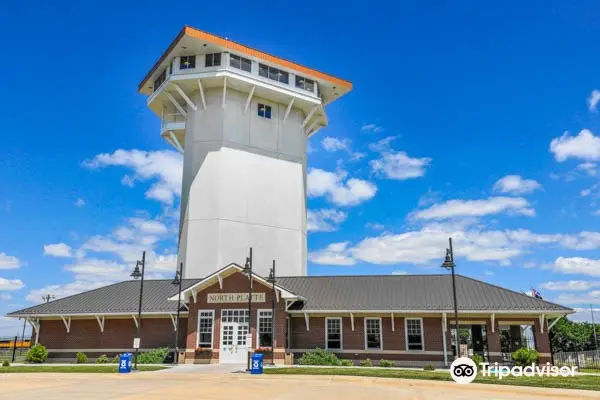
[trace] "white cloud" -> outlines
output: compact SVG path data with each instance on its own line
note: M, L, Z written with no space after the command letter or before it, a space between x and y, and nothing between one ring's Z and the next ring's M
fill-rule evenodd
M485 276L493 276L495 275L494 271L486 270L483 272Z
M379 133L383 131L384 130L383 127L370 123L372 124L366 124L361 127L361 131L366 132Z
M15 318L0 316L0 336L21 336L23 327L23 321L19 319ZM27 335L30 331L30 327L26 327Z
M86 203L84 199L82 198L78 198L74 203L75 206L77 207L81 207L85 205Z
M596 303L600 302L600 290L595 290L589 292L585 294L580 294L566 293L558 295L554 300L560 304L587 304Z
M12 295L11 295L8 293L0 293L0 300L4 301L8 301L12 299Z
M600 232L592 232L584 231L577 234L565 235L561 235L560 240L561 245L568 249L579 250L592 250L600 248Z
M129 267L117 262L98 259L83 259L73 264L65 266L65 270L69 271L75 274L75 280L86 280L93 281L97 280L108 281L122 281L127 279L133 267Z
M20 260L16 257L7 255L6 253L0 252L0 269L16 269L20 268L22 264Z
M347 151L349 148L351 142L347 139L340 139L328 136L323 139L321 143L324 149L329 152L334 152L342 150Z
M310 197L325 197L330 202L339 206L353 206L369 200L374 197L377 191L377 186L370 182L364 180L352 178L346 180L346 172L338 172L335 173L313 168L309 170L307 177L307 195Z
M385 227L383 224L375 223L369 223L371 222L365 224L365 226L366 228L371 229L377 231L381 231L385 229Z
M394 270L396 271L392 271L392 275L407 275L408 273L406 271L402 270Z
M580 257L558 257L553 264L553 268L554 272L566 274L578 274L596 277L600 277L600 260Z
M594 288L600 287L600 281L569 280L570 281L551 281L545 282L539 285L540 288L553 291L585 291Z
M534 209L530 207L530 203L525 199L520 197L504 197L500 196L481 200L450 200L442 203L436 204L426 209L414 212L411 216L416 219L446 219L458 217L478 217L495 214L506 213L519 215L532 216L536 215Z
M530 179L525 179L518 175L507 175L497 181L494 185L493 190L497 192L513 194L517 194L518 195L523 194L530 193L540 188L541 186L537 181Z
M124 150L120 149L111 154L106 153L97 155L92 159L84 161L82 165L93 169L111 166L119 166L129 168L133 170L135 174L133 177L123 178L122 182L126 184L132 184L134 179L139 181L156 180L146 192L146 198L154 199L169 205L173 204L175 197L180 196L182 173L182 157L179 153L167 150L163 151L154 151L150 152L138 150Z
M575 158L590 161L595 161L600 159L600 138L596 136L588 129L584 129L579 132L577 136L570 136L568 132L565 132L561 137L552 139L550 146L550 152L554 153L555 159L559 162L563 162L570 158Z
M596 167L597 169L597 164L592 162L584 162L586 163L582 163L577 166L577 169L583 171L589 175L592 176L596 176L597 172Z
M18 290L24 287L24 283L19 279L13 279L13 280L2 278L0 276L0 291L11 291Z
M390 151L382 154L380 159L371 160L370 165L373 172L378 175L390 179L403 180L421 177L425 175L426 169L429 165L431 161L431 158L412 158L404 152L396 152Z
M166 225L160 221L148 219L138 218L130 218L129 220L133 227L140 231L142 234L159 235L164 235L168 233L168 229Z
M332 243L324 249L317 251L313 251L309 253L308 257L310 261L316 264L327 265L333 265L348 266L353 265L357 262L353 258L349 256L347 250L348 242L342 242L338 243Z
M339 224L346 220L347 216L347 213L333 209L322 209L318 210L307 210L307 230L314 232L329 232L337 230Z
M397 136L388 136L374 143L369 144L369 149L374 152L382 153L385 152L390 151L391 147L391 142L397 138Z
M42 297L48 294L54 295L56 299L65 297L91 290L114 283L113 281L94 280L94 281L87 280L83 281L75 281L70 283L57 285L49 285L38 289L32 290L27 294L26 299L29 302L37 304L42 302Z
M589 307L575 307L573 308L576 312L575 314L569 315L569 319L576 321L584 321L591 322L592 318L591 311ZM598 324L598 317L600 314L600 308L593 308L594 316L594 322Z
M72 257L73 255L71 247L64 243L58 243L54 244L44 245L44 254L56 257Z
M597 107L598 103L600 100L600 90L593 90L587 100L588 107L590 111L595 112L597 111Z

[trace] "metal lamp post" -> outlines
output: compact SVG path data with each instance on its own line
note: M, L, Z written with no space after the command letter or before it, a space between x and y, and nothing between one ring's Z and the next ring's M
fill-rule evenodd
M249 281L248 288L248 334L251 335L251 320L252 310L251 312L252 304L252 248L250 248L249 255L246 259L245 265L243 269L243 273L245 273L248 277L248 283ZM247 370L250 371L251 367L250 350L251 340L249 344L246 337L246 345L248 350L247 365Z
M592 321L593 331L595 346L595 348L596 352L599 348L598 347L598 340L596 334L596 326L594 318L594 312L593 305L590 304L590 309Z
M453 297L455 317L455 333L456 351L455 358L459 358L459 350L460 346L459 337L459 322L458 315L457 296L456 291L455 268L455 264L453 254L452 238L450 236L449 241L449 248L446 249L446 253L445 260L442 265L442 267L452 272L452 277Z
M180 265L180 269L176 273L175 277L171 283L175 286L178 286L178 293L177 314L175 330L175 352L174 363L178 364L179 351L178 347L179 343L179 323L180 319L181 297L182 280L183 282L182 274L183 264L181 261Z
M276 292L275 285L276 281L275 274L275 260L273 260L273 265L270 271L269 278L268 276L267 282L272 284L272 315L271 319L272 331L272 338L271 349L272 347L271 356L271 364L274 365L275 340L275 308Z
M136 280L141 278L141 281L139 297L138 317L137 330L137 336L138 342L135 351L134 369L137 370L137 362L139 350L140 338L141 323L142 323L141 317L143 294L144 275L145 269L145 256L146 252L144 250L143 252L141 261L138 260L134 269L130 276ZM141 273L140 270L140 264L141 266Z

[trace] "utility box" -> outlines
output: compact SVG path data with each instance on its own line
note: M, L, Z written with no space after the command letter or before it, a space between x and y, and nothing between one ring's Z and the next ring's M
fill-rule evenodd
M289 366L294 365L294 354L292 353L285 353L284 364Z
M251 374L262 374L263 372L263 362L264 354L262 353L255 353L252 355L251 364Z

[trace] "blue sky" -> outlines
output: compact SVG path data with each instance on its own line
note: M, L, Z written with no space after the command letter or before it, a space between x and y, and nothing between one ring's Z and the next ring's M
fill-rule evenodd
M600 54L596 51L600 30L597 2L530 2L510 2L482 7L478 2L407 2L403 5L364 8L364 2L286 4L281 2L191 3L170 8L163 3L71 2L9 2L0 18L0 33L4 38L2 72L3 137L0 154L0 314L39 302L45 293L64 296L126 278L143 249L148 250L152 277L173 276L182 160L159 136L159 120L145 106L145 98L136 92L137 84L185 23L351 80L355 90L327 108L330 125L311 138L309 161L309 274L340 274L439 273L448 235L454 238L459 273L518 290L538 289L544 297L577 308L600 307L600 174L597 166L600 156ZM0 335L15 334L21 324L0 316ZM588 319L590 313L580 312L575 318Z

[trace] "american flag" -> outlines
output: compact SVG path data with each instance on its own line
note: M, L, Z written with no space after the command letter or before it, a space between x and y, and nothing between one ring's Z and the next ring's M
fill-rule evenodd
M532 296L538 299L543 299L542 295L534 288L532 288L531 291Z

